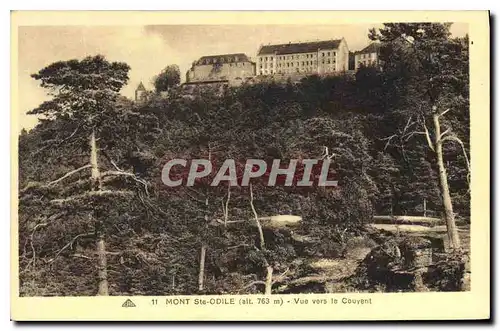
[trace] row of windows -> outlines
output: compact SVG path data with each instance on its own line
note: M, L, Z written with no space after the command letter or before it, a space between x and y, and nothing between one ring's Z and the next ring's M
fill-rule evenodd
M307 73L318 72L317 68L310 67L306 67L304 68L300 68L277 70L277 72L273 70L260 70L260 74L272 74L276 73L280 74L293 73ZM326 68L324 72L335 72L335 68Z
M237 56L233 57L228 57L218 58L206 59L202 60L200 64L204 64L205 65L209 64L224 63L238 62L239 61L239 57Z
M244 62L240 63L234 63L235 68L236 67L239 67L241 65L243 67L244 67L246 63ZM232 67L233 67L233 63L230 63L229 66Z
M371 58L376 58L376 53L373 53L369 54L361 54L361 58L364 59L364 58L368 58L373 57Z
M318 62L316 60L314 61L308 61L296 62L296 65L297 67L302 66L306 66L317 65ZM326 61L324 60L321 61L321 64L334 64L337 62L334 60L327 59ZM275 66L271 63L272 64L267 64L263 65L261 62L260 67L260 68L267 67L271 67ZM290 63L286 63L286 67L294 67L294 62L288 62ZM277 67L285 67L285 63L279 63L278 62Z
M363 60L358 62L358 66L362 65L367 66L375 64L377 64L377 61L373 60L369 60L369 59L367 60Z
M280 56L275 57L279 60L295 59L306 58L315 58L316 56L316 54L304 54L300 55L296 55ZM332 55L333 53L333 56L336 56L336 52L322 52L321 55L323 57L328 56L328 57ZM273 61L274 59L275 58L271 56L268 56L260 58L264 61Z

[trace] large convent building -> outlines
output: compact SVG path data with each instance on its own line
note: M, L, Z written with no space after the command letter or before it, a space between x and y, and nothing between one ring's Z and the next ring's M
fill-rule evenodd
M349 55L348 45L343 37L342 39L294 43L267 45L261 46L257 55L257 75L270 75L281 74L285 75L298 74L333 74L348 71Z
M329 40L302 42L291 42L284 44L275 44L261 45L257 51L255 62L243 53L227 54L204 56L193 62L191 67L186 74L186 85L196 86L201 85L226 85L237 86L246 82L252 83L269 79L280 81L291 78L295 82L308 75L334 75L344 73L352 73L362 66L379 65L378 54L380 45L374 43L359 51L350 54L346 40L342 38ZM348 65L351 56L351 69Z

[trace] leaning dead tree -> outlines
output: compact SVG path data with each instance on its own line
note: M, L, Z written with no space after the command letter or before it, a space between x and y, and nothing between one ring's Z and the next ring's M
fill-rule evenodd
M261 253L264 254L266 250L265 241L262 226L259 220L259 218L254 205L253 200L254 202L252 185L250 183L249 187L250 193L250 205L255 218L255 222L259 233L260 249ZM263 254L263 263L266 270L265 290L264 294L269 295L271 294L272 284L273 268L269 264L267 260Z
M259 217L254 205L254 197L251 183L249 186L250 196L250 204L254 218L255 225L256 225L259 237L259 247L255 246L255 248L262 254L262 262L266 272L266 276L265 281L255 281L245 286L243 289L245 289L258 284L264 285L264 294L268 295L272 295L272 286L276 283L283 281L289 270L288 268L281 274L277 276L273 276L274 269L270 264L265 256L266 250L266 246L263 229L263 225L272 228L279 228L290 225L295 225L303 219L301 217L293 215L279 215L268 217Z
M415 119L411 115L403 129L398 130L398 133L383 139L387 141L385 148L392 144L399 147L405 153L404 149L405 143L409 141L414 135L423 135L428 146L435 156L435 163L438 169L440 193L443 206L445 220L447 229L447 233L451 249L460 249L460 240L458 235L448 181L447 170L444 161L444 154L443 149L446 142L455 142L459 144L462 150L467 170L467 182L470 183L470 162L464 144L460 138L455 134L451 128L442 131L440 122L444 115L448 113L450 109L439 112L436 106L432 106L432 121L433 125L430 131L426 124L426 117L420 116Z
M469 182L470 176L470 163L463 143L449 128L442 132L441 130L440 118L446 114L450 109L444 111L439 113L436 106L432 106L433 114L432 114L434 129L434 138L433 141L425 124L425 120L422 121L427 142L430 149L435 152L436 160L438 167L441 192L447 229L450 244L452 249L456 249L460 248L460 241L456 227L455 218L448 182L447 171L443 159L443 146L446 141L453 141L459 143L462 149L467 168L467 182Z

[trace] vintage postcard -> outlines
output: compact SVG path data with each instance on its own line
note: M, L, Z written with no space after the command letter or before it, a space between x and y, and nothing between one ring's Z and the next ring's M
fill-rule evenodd
M490 251L489 170L490 158L489 13L485 11L313 12L20 12L12 12L12 105L11 318L17 321L53 320L256 321L371 320L445 320L490 318Z

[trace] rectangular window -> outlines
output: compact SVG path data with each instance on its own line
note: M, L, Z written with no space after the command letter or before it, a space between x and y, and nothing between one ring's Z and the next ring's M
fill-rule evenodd
M327 55L330 56L330 52L329 51Z

